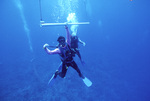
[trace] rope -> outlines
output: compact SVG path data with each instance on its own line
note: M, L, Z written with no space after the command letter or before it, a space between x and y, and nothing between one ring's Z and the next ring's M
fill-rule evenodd
M39 0L39 4L40 10L40 19L42 22L42 15L41 4L41 0Z

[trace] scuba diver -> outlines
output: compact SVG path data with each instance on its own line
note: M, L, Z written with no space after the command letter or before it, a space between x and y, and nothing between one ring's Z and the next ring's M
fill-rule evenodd
M79 43L83 44L84 47L86 45L85 42L82 41L78 38L79 37L74 34L72 34L71 37L71 49L73 49L75 53L76 54L77 54L80 59L81 63L84 64L84 62L81 58L81 57L78 47L78 43Z
M65 28L67 33L67 40L65 40L65 37L61 36L59 36L57 40L59 44L57 49L56 47L54 50L49 50L48 47L49 45L48 44L44 44L43 48L44 48L47 53L51 55L54 54L59 54L61 58L62 64L62 70L61 72L57 70L56 71L54 77L55 79L57 76L58 75L63 78L65 77L68 67L70 66L76 70L81 78L83 79L85 78L82 74L80 70L77 65L73 59L74 55L75 55L73 50L71 48L71 43L70 39L71 37L67 26L65 24Z

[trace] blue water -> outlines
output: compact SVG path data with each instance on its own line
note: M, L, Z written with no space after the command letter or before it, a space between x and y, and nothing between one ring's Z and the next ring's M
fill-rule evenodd
M77 34L80 38L82 40L86 42L86 47L80 45L80 50L82 57L85 62L84 67L80 62L78 57L75 57L75 60L83 74L90 79L93 83L92 87L87 87L79 77L74 69L69 68L65 79L57 78L54 85L50 87L47 84L50 78L58 67L61 61L58 55L48 55L42 48L45 43L52 45L57 45L57 39L59 35L65 36L65 31L64 26L60 26L40 27L40 18L39 0L20 0L20 4L18 7L19 0L1 0L0 7L0 84L0 101L150 101L150 78L150 29L150 15L149 8L150 0L141 0L41 0L42 12L42 19L46 22L66 22L69 13L76 13L79 22L89 21L91 25L79 25ZM32 51L30 47L32 47Z

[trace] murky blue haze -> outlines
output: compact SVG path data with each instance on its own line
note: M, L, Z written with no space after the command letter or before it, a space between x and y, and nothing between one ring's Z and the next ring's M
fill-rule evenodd
M93 83L92 87L87 87L83 82L74 69L69 68L65 79L58 77L52 87L47 84L49 80L58 67L61 61L58 55L48 55L43 49L43 45L47 43L54 46L57 45L57 38L61 35L65 36L66 34L64 26L58 26L40 27L40 13L39 0L1 0L0 3L0 101L150 101L150 60L150 15L149 8L150 0L75 0L41 0L42 18L45 22L59 23L63 22L67 22L67 17L69 13L75 13L77 18L78 22L85 22L89 21L90 25L79 25L78 28L77 34L80 39L86 42L86 46L79 45L81 55L86 64L83 66L80 61L76 55L75 60L83 74L90 79ZM70 25L68 25L69 29Z

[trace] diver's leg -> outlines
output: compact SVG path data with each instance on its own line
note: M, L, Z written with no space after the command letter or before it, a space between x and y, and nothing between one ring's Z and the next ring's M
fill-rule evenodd
M63 78L65 77L68 67L67 66L65 63L62 63L62 71L58 73L59 76Z
M62 62L61 62L58 69L56 70L54 78L58 77L56 76L59 75L60 70L62 69Z
M77 48L75 49L76 53L80 59L81 62L84 66L85 62L81 59L81 56L79 50Z
M75 49L76 53L80 59L81 61L81 56L79 50L77 49Z
M75 61L71 62L71 67L75 69L78 73L80 77L84 79L84 77L81 72L76 63L74 62Z

